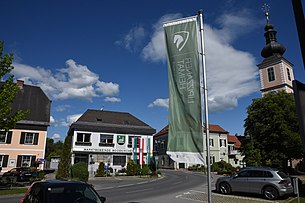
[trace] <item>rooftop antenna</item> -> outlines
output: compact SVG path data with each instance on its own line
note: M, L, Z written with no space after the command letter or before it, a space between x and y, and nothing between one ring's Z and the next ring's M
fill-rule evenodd
M266 18L267 23L269 23L269 16L270 6L266 3L265 2L263 6L262 7L263 12L264 11Z

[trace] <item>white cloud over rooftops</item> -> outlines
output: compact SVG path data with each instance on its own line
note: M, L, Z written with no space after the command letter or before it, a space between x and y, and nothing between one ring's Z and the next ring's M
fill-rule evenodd
M70 59L66 61L66 68L59 68L54 74L50 69L39 67L33 67L29 65L24 64L15 62L13 65L15 67L12 72L17 79L25 80L25 84L39 86L47 94L50 99L55 100L75 99L92 100L93 97L108 96L115 96L119 95L119 84L108 82L100 81L98 75L90 70L87 66L78 64L74 60Z

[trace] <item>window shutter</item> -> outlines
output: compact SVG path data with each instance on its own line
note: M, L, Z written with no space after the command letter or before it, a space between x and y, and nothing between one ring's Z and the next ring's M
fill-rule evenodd
M21 132L20 143L20 144L24 144L25 136L25 132Z
M20 167L21 167L22 156L20 155L18 155L17 160L17 165L15 166Z
M3 167L7 167L8 161L8 159L9 155L4 155L2 166Z
M34 145L37 145L38 143L39 133L35 133L34 140Z
M35 160L36 162L36 156L32 156L31 158L31 162L30 166L33 166L34 162Z
M7 135L6 143L9 144L11 144L12 135L12 131L9 131Z

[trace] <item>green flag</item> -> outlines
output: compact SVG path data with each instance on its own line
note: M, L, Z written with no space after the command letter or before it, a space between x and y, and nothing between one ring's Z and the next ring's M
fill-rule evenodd
M183 163L204 164L204 160L202 156L203 148L202 120L201 113L201 101L199 60L197 34L198 34L197 25L197 16L164 23L165 38L167 47L168 67L169 93L169 129L167 153L175 162Z

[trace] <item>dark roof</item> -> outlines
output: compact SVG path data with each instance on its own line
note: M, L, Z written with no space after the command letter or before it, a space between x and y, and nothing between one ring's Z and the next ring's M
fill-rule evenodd
M128 113L99 110L95 110L89 109L75 122L71 126L69 130L70 131L78 130L98 132L121 133L129 133L138 134L151 135L157 131L145 123Z
M209 124L209 132L220 133L222 133L227 134L228 132L218 125L213 124ZM168 134L169 126L170 125L165 126L164 128L154 135L154 137L157 137L163 135Z
M27 115L25 119L22 120L17 122L17 126L18 124L33 125L44 125L48 126L50 121L50 110L51 102L47 96L45 94L40 87L28 85L23 84L23 81L22 85L11 105L12 109L12 113L13 113L19 110L23 110L24 111L29 110L29 114ZM3 86L4 82L0 82L0 87Z

